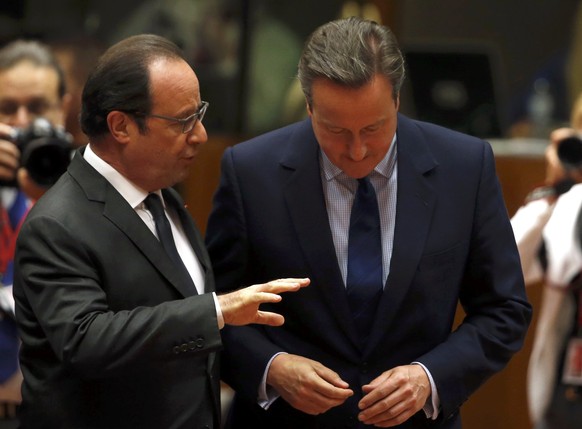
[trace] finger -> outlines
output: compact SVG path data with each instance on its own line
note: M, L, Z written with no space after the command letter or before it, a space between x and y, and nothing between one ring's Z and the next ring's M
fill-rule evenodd
M278 279L273 281L275 282L279 282L294 283L298 283L302 286L306 286L310 283L310 279L308 278L284 278L282 279Z
M258 292L252 296L252 301L256 303L276 303L281 301L282 297L281 296L274 293L264 292Z
M278 294L288 292L294 292L300 289L300 285L297 283L281 283L277 284L270 284L260 285L258 289L259 292L274 294Z
M369 411L363 412L359 414L358 419L364 423L369 425L373 425L379 427L393 427L405 422L407 420L416 412L409 408L405 408L402 404L398 404L393 407L380 413L373 415L369 414Z
M343 403L349 397L353 396L353 390L346 388L337 387L329 384L317 387L317 391L318 393L329 399L339 401L339 403Z
M394 419L399 421L403 413L406 413L409 408L409 403L404 398L400 398L394 390L391 394L383 395L381 399L371 404L360 412L358 418L367 424L375 424L388 421L394 423Z
M18 160L20 156L20 151L16 145L10 141L3 139L0 135L0 154L5 155L8 157L17 159Z
M314 388L317 392L329 399L338 401L342 404L349 397L353 396L353 390L350 389L348 383L344 381L336 374L324 367L322 368L317 368L316 373L320 378L318 383ZM322 375L322 370L327 370L323 376Z
M254 323L272 326L280 326L284 324L284 318L282 315L275 313L262 311L258 310L257 315L256 322Z
M315 368L316 373L324 380L331 385L341 389L345 389L349 388L349 384L343 380L341 378L337 373L330 369L322 365Z
M15 177L15 170L13 169L4 167L0 165L0 180L4 180L9 181L14 179Z
M365 394L369 393L373 391L384 384L384 383L388 383L390 378L393 373L393 370L389 370L381 374L366 385L362 386L362 389Z
M263 285L261 289L268 292L276 293L280 293L294 291L298 290L299 288L307 286L311 281L308 279L291 279L280 279L269 282Z
M395 399L388 396L379 401L376 402L370 406L361 410L359 417L360 420L367 423L380 421L395 417L403 411L402 405L395 401Z
M350 397L354 393L336 397L331 397L318 391L314 391L312 396L309 398L307 398L317 409L319 413L325 412L334 407L336 407L344 403L346 399Z
M317 415L325 412L333 408L342 404L345 400L331 399L313 390L305 394L298 397L288 398L288 402L294 407L310 415Z
M371 387L370 385L365 386L362 388L364 392L368 391L360 401L358 405L361 410L364 410L372 406L378 402L383 400L387 398L391 395L396 391L397 387L388 383L383 384L375 387Z

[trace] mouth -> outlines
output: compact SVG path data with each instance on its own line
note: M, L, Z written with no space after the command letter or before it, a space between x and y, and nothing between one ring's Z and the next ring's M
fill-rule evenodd
M184 155L183 158L184 160L189 161L193 161L196 156L197 156L198 152L196 150L196 152Z

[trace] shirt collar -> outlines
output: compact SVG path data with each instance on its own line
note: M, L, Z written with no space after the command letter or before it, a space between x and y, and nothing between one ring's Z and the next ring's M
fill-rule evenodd
M376 166L373 171L373 172L377 173L386 178L390 178L394 170L397 154L397 134L395 133L388 151L384 157ZM341 169L331 162L323 150L320 149L321 161L320 162L326 181L330 181L341 175L345 175Z
M84 152L84 159L103 176L122 196L130 205L131 207L135 209L143 203L143 201L149 193L134 184L120 173L112 166L105 161L92 151L90 143L88 144Z

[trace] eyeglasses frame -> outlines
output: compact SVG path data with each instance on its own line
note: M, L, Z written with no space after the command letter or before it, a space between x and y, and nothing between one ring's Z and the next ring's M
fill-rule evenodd
M201 101L200 106L196 112L189 116L185 118L178 118L167 116L155 114L143 114L143 116L157 118L166 120L178 123L182 125L182 133L187 134L191 132L198 121L202 122L203 119L209 106L209 102L205 101ZM192 124L190 128L186 129L187 123L193 119Z

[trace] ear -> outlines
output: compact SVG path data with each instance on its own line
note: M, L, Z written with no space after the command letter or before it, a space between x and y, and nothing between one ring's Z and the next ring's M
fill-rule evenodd
M136 125L132 119L129 115L123 112L119 111L111 111L107 116L107 121L109 130L114 139L121 143L128 143L132 134L133 130Z
M395 101L395 107L397 111L399 110L400 100L400 98L399 93Z
M312 117L312 109L309 103L309 102L306 101L306 110L309 117Z

